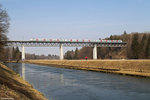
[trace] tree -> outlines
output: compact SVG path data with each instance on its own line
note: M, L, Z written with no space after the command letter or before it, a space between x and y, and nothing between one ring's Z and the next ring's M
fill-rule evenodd
M138 34L137 33L133 35L132 43L131 46L132 58L137 59L138 59L139 47L138 38Z
M12 59L16 59L16 54L14 46L12 49Z
M51 57L51 54L48 54L49 57Z
M125 30L123 34L126 35L127 33Z
M79 59L78 54L78 48L76 48L74 55L74 59Z
M4 46L7 45L3 42L1 42L7 40L6 32L7 33L8 32L9 24L9 18L7 13L6 10L2 9L2 7L0 4L0 60L2 60L2 57L4 53Z
M16 47L16 52L15 50L16 54L16 60L20 60L21 58L21 52L20 52L18 47Z
M21 58L21 52L20 52L18 47L14 48L13 46L12 53L12 60L20 60Z
M146 52L145 52L147 60L148 59L150 59L150 36L149 36L146 47Z
M93 55L93 49L90 47L84 47L80 49L79 54L78 54L80 59L84 59L87 55L88 59L92 59Z
M146 39L146 34L144 34L140 43L139 48L139 53L140 51L139 56L141 59L142 59L146 57L145 52Z
M67 51L65 54L65 59L73 59L73 51Z
M97 50L98 59L103 59L105 57L104 48L100 47L98 47Z
M109 39L112 40L113 40L113 36L111 35Z

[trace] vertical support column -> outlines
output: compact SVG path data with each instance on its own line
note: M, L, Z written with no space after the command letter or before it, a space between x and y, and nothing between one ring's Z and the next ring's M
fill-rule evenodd
M93 51L93 59L96 60L97 58L97 46L98 45L94 44Z
M60 44L60 60L63 60L64 59L63 54L63 44Z
M24 45L22 45L22 60L25 60L25 52Z

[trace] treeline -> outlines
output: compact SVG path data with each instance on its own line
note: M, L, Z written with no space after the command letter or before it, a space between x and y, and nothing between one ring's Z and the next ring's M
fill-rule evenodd
M5 53L2 55L5 56L1 59L4 61L13 61L11 60L15 61L14 60L18 61L16 60L21 60L21 55L22 55L18 47L10 47L8 48L9 47L5 48L5 52L4 50ZM39 55L27 53L25 55L26 60L27 59L59 59L59 56L55 55L51 55L51 54L46 55L42 54L43 55Z
M107 38L105 39L118 40L123 40L123 41L128 43L127 47L125 48L113 48L109 47L109 48L98 47L97 49L98 59L150 59L150 34L149 32L141 33L137 33L139 32L127 34L126 30L122 35L114 35ZM20 60L21 58L21 52L20 52L18 47L14 48L10 48L6 47L6 44L2 41L4 41L8 40L7 35L8 30L9 26L9 17L6 11L7 10L2 9L2 7L0 4L0 61L9 60ZM84 47L80 49L76 48L76 50L74 51L67 51L64 56L66 60L67 59L83 59L86 57L88 57L88 59L92 59L93 55L93 49L89 47ZM29 59L31 58L36 59L44 58L48 59L51 58L58 59L58 56L46 56L40 55L42 56L31 54L26 54Z
M79 53L79 51L77 47L75 51L71 50L72 51L67 51L64 56L65 59L79 59L80 58Z
M10 61L15 60L18 61L16 60L21 60L21 55L22 55L18 47L14 47L10 48L12 47L7 48L9 47L5 48L5 52L7 52L3 54L4 56L3 60L6 61L4 60ZM51 55L51 54L46 55L42 54L43 55L39 55L27 53L25 55L25 59L59 59L59 56L55 55Z
M145 58L149 59L150 57L150 37L148 33L148 35L144 34L143 33L143 37L142 35L140 39L139 33L138 35L137 33L133 35L133 37L131 47L131 51L132 55L128 57L130 57L136 59L145 59Z
M126 31L121 35L112 35L109 37L104 39L119 40L123 40L123 42L127 42L128 43L126 48L118 48L108 47L110 48L98 47L97 49L98 59L150 59L150 33L148 32L140 33L136 32L128 34L127 35ZM89 47L84 47L78 50L77 48L74 52L73 50L71 51L67 51L65 54L65 59L83 59L87 56L90 59L94 58L93 57L93 48Z
M10 60L8 61L13 60L21 60L21 52L20 52L18 47L14 47L10 48L11 47L7 48L9 47L5 48L5 53L4 54L5 58L4 56L3 60Z
M39 55L26 53L26 55L25 53L26 59L59 59L59 56L55 55L47 54L49 55L43 55L45 54Z

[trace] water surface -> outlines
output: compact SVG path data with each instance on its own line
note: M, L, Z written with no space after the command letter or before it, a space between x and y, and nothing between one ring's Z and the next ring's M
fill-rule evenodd
M150 100L150 78L146 78L127 76L119 75L106 73L77 70L60 68L52 67L45 66L32 64L16 63L8 63L7 66L12 69L16 72L18 73L26 80L35 88L44 94L48 99L53 100Z

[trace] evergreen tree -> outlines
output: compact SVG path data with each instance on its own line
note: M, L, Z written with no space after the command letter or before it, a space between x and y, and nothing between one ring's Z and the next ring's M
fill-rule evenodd
M125 30L123 34L126 35L127 33Z
M21 52L20 52L18 47L17 46L15 51L16 53L16 60L20 60L21 58Z
M12 53L12 60L20 60L21 58L21 52L20 52L18 47L14 48L13 46Z
M146 39L146 34L144 34L140 43L139 48L139 53L140 51L139 55L139 59L140 58L142 59L146 57L145 53L145 49Z
M73 59L73 53L72 52L74 51L67 51L65 54L65 59Z
M74 55L74 59L78 59L78 48L76 48Z
M109 39L112 40L113 40L113 36L111 35Z
M132 43L131 48L132 54L132 58L137 59L138 59L138 54L139 56L138 52L139 54L139 47L138 38L138 34L137 33L133 35Z
M16 53L19 53L20 52L18 47L16 47Z
M150 59L150 36L149 36L146 47L146 52L145 52L147 60L148 59Z
M16 58L16 54L14 46L12 49L12 60L15 60Z

